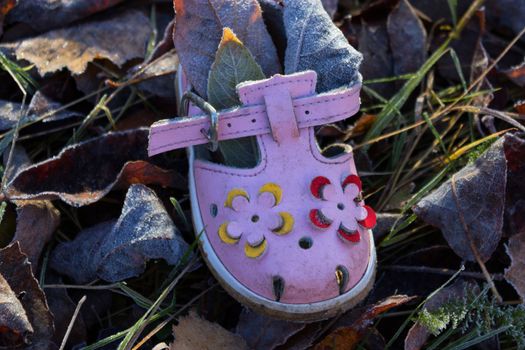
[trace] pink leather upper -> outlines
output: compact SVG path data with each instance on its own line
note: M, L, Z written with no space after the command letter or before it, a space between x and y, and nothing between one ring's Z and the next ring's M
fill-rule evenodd
M340 121L357 112L359 108L359 97L360 85L349 89L344 89L320 95L299 94L293 102L293 106L297 120L298 127L305 128ZM210 125L209 117L201 112L191 118L176 118L168 120L164 120L154 123L151 128L148 152L150 156L176 149L207 143L208 141L201 131L203 129L208 129ZM249 136L262 135L270 132L270 124L262 97L257 104L246 105L242 107L220 112L219 123L219 140L226 140ZM316 72L310 71L298 75L284 77L277 75L272 78L285 86L295 83L303 83L307 89L312 82L316 80ZM241 100L249 97L248 84L242 90Z
M336 269L342 266L347 270L349 279L343 291L348 291L360 281L369 263L371 239L369 232L357 223L367 215L362 202L356 200L361 189L354 183L344 183L349 175L357 174L351 152L330 160L320 154L312 126L325 123L335 117L341 119L352 116L359 108L358 87L324 95L315 95L316 73L311 71L288 76L278 75L266 80L241 84L237 90L244 107L230 113L238 113L232 120L243 114L250 114L235 126L236 132L247 129L245 123L252 123L265 130L250 133L256 135L260 154L260 161L254 169L238 169L197 159L192 170L195 179L198 202L207 237L216 253L231 275L252 291L271 300L275 300L273 282L276 276L284 281L284 292L280 298L280 302L296 304L319 302L341 295L336 276ZM198 137L197 133L178 138L165 130L178 130L178 122L160 123L150 136L150 153L155 154L171 147L174 143L185 144ZM338 231L342 226L352 230L357 229L358 238L353 241L342 238ZM220 135L225 136L233 126L228 127L229 119L220 123ZM322 213L322 219L312 219L312 212ZM309 248L300 245L301 240L312 243ZM338 98L345 103L330 103ZM205 139L196 142L206 143Z

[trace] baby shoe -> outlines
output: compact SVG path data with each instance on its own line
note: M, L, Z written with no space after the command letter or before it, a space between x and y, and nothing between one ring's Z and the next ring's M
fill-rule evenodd
M237 85L237 92L242 105L236 108L218 111L201 99L190 93L182 72L178 78L179 90L184 96L182 106L190 98L189 116L160 121L151 126L149 144L150 156L180 148L187 148L189 161L189 182L193 220L203 258L214 275L231 295L251 308L275 317L297 321L310 321L328 318L346 310L365 298L374 281L376 257L372 231L376 218L374 211L364 204L361 181L356 170L351 150L335 157L328 158L322 154L315 137L314 127L343 120L357 113L360 105L360 84L320 94L316 93L316 71L306 71L290 75L276 75L266 80L247 82ZM209 143L214 151L219 141L248 137L256 137L258 149L257 166L248 169L230 166L197 157L195 149Z

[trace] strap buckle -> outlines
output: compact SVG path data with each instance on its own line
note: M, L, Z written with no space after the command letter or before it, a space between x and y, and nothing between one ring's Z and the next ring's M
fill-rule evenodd
M212 152L216 152L218 148L219 115L215 108L212 105L196 94L190 91L186 91L183 95L181 99L179 110L179 116L187 116L189 109L189 103L190 101L203 111L209 115L210 121L210 128L207 130L203 128L199 131L206 137L209 142L209 148Z

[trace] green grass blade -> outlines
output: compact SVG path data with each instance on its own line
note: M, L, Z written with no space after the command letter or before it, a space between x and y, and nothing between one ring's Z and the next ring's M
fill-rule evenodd
M403 106L404 104L432 67L441 59L443 55L447 53L449 41L446 41L443 45L439 47L423 65L404 85L398 93L391 98L377 117L376 121L368 132L365 137L365 141L368 141L380 135L385 128L389 125L397 113Z

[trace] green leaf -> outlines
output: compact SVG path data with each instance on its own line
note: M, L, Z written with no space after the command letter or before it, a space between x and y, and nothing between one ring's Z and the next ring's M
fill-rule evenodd
M221 41L209 74L208 85L208 100L217 110L221 109L230 108L241 104L237 96L236 87L239 83L252 80L260 80L265 78L264 73L250 52L236 36L230 28L224 28ZM257 154L257 149L253 137L234 140L224 141L219 144L220 150L223 156L225 164L240 167L250 167L255 165Z

